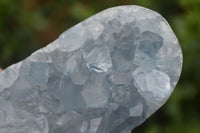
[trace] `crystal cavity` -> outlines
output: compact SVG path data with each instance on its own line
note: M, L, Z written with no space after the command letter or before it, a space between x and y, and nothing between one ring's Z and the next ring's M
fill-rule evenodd
M44 48L40 49L24 60L9 67L0 73L0 132L3 133L92 133L128 133L143 122L164 104L169 97L178 81L181 72L183 59L181 48L175 35L165 19L157 13L146 8L132 5L133 6L121 6L108 9L101 12L89 18L78 24L61 34L59 38Z

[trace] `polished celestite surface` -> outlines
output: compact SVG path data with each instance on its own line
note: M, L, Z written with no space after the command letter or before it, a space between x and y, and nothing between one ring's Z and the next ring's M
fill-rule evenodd
M182 54L180 46L176 37L165 19L157 13L151 10L137 6L121 6L108 9L101 12L76 25L63 33L59 38L44 48L37 51L23 61L9 67L0 73L0 133L124 133L129 131L143 122L153 113L166 102L177 82L181 73L182 63Z

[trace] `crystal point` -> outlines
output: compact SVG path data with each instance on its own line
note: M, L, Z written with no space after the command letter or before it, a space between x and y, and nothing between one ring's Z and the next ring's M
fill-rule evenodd
M161 15L151 10L137 6L120 6L105 10L93 16L74 26L60 35L60 37L46 47L39 50L23 61L17 64L12 65L0 73L0 132L3 133L94 133L128 133L143 122L164 104L170 95L178 81L182 67L182 52L177 39L167 22Z

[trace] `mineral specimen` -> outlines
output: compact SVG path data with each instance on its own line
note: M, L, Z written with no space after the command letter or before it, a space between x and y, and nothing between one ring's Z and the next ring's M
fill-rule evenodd
M176 37L165 19L155 12L145 8L137 6L121 6L108 9L97 14L74 26L60 35L60 37L46 47L39 50L23 61L9 67L0 73L0 133L127 133L139 125L164 104L170 95L178 80L181 72L182 64L182 54L180 46Z

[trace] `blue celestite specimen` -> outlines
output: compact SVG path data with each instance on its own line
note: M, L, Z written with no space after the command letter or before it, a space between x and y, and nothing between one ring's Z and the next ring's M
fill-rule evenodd
M0 73L0 133L127 133L139 125L164 104L170 95L178 80L181 72L183 59L181 49L177 39L170 27L164 18L154 11L138 6L120 6L105 10L97 14L74 26L60 35L60 37L46 47L37 51L23 61L9 67Z

